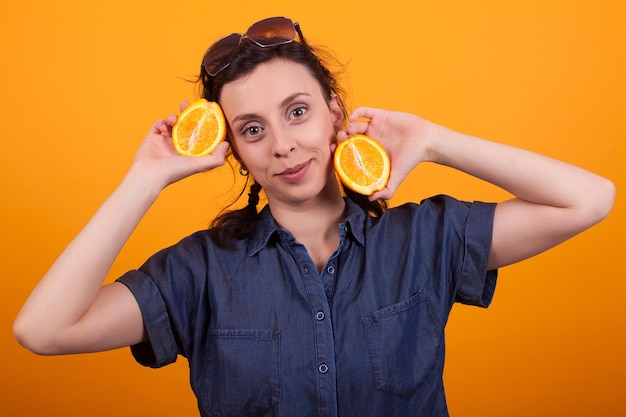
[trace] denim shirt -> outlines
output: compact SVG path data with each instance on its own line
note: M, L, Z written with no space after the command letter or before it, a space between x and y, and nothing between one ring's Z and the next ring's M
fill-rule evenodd
M437 196L417 204L411 203L387 210L380 218L371 217L359 207L346 199L346 218L339 226L340 244L319 274L304 246L297 242L291 233L277 225L266 205L253 238L236 242L235 250L217 247L203 230L152 256L139 270L131 271L118 279L132 291L141 309L149 340L131 348L136 360L145 366L160 367L174 362L179 354L189 360L191 384L202 416L273 416L277 417L366 416L448 416L442 379L444 360L444 329L453 303L458 302L485 307L492 301L498 271L487 271L495 204L461 202L446 196Z

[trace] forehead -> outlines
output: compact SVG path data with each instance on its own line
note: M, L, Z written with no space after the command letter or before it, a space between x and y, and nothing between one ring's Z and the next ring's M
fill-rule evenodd
M224 85L221 95L220 103L227 116L237 113L253 111L257 112L265 107L276 105L287 97L296 93L303 93L315 98L323 98L322 90L318 82L304 65L292 61L281 59L275 59L257 66L250 74Z

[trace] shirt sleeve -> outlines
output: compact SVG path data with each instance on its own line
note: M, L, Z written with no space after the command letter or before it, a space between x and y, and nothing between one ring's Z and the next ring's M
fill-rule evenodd
M492 300L495 290L497 278L497 270L487 270L491 247L493 228L493 221L496 205L492 203L475 202L470 205L466 221L464 257L456 294L455 302L483 307L488 307Z
M196 325L198 306L207 304L199 299L205 294L208 263L207 247L205 235L201 232L190 236L170 247L162 250L150 257L139 269L128 272L117 280L129 288L139 304L148 340L130 348L135 358L142 365L152 367L161 367L176 361L178 355L188 356L194 339L194 330Z
M135 270L127 273L117 280L127 286L136 299L140 308L148 340L139 344L131 346L131 351L136 361L142 365L157 368L175 362L177 358L178 350L175 340L170 318L163 298L158 288L152 280L141 271Z
M407 249L407 254L415 265L413 267L425 281L421 284L436 294L440 302L437 308L441 308L441 313L448 313L454 303L459 303L488 308L493 298L497 277L497 271L487 271L491 247L495 209L495 203L461 201L446 195L439 195L424 200L418 205L409 204L412 226L410 227L411 239L416 245ZM394 235L401 235L402 221L400 226L396 225Z

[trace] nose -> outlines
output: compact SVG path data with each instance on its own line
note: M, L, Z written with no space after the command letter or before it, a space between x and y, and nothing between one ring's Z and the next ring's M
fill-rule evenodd
M290 133L280 129L276 129L278 130L274 130L272 137L272 149L274 157L285 157L296 148L296 140Z

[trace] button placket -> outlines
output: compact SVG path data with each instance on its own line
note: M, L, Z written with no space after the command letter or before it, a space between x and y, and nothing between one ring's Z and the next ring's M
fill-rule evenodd
M318 275L316 267L306 252L304 246L295 245L290 248L297 264L302 281L306 290L306 294L314 324L315 338L315 352L317 367L311 370L317 373L320 402L320 416L331 416L337 414L335 398L337 389L336 384L334 361L335 357L334 350L334 336L331 316L327 316L326 312L330 313L329 299L326 294L324 281L333 281L337 271L333 264L330 274L328 270L329 263Z

